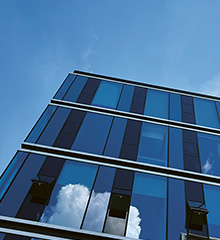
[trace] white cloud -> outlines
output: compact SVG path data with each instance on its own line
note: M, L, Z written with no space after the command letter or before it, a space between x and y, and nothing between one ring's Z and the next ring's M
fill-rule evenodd
M207 174L207 173L211 174L213 173L212 169L214 162L214 155L216 155L210 152L208 157L205 163L202 167L204 173Z
M200 92L211 95L220 96L220 71L219 73L215 75L212 79L208 81L203 85L201 86L200 91Z
M141 218L139 216L139 211L136 207L132 206L130 206L130 211L128 221L127 233L126 236L128 237L135 238L139 239L139 236L141 231L141 227L139 225L141 221Z

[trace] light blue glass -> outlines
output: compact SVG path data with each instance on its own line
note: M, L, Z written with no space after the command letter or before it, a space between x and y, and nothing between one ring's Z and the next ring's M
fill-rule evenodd
M145 104L144 115L152 116L155 117L168 119L168 115L169 105L168 106L169 98L169 93L160 91L149 89L147 91L146 103Z
M47 145L52 146L57 137L65 122L68 116L71 111L71 109L60 107L58 107L58 108L50 121L44 130L37 143Z
M182 120L181 113L181 99L180 95L176 94L170 93L170 120L180 121Z
M3 196L19 170L24 161L28 154L29 153L18 152L15 156L6 170L0 179L0 201Z
M76 76L72 74L69 74L64 82L56 94L55 94L54 98L57 99L61 99L59 100L63 99L64 95L65 95L67 90L68 90L71 85L73 81Z
M79 151L82 151L97 154L102 154L104 149L105 144L111 125L113 119L114 118L109 116L105 115L91 113L87 113L85 118L81 126L74 142L71 149Z
M133 97L134 90L134 86L126 85L124 85L123 88L121 96L119 102L117 109L123 111L129 112L131 104Z
M111 131L109 135L109 136L104 153L104 155L110 156L113 157L119 157L120 152L122 143L123 141L127 120L125 119L119 118L115 118L112 125Z
M64 96L63 100L67 101L76 102L76 101L78 98L86 83L88 78L81 76L77 76L75 80L65 96Z
M174 128L170 127L169 130L169 167L177 168L179 169L183 169L183 152L182 135L182 129Z
M219 121L215 105L214 101L205 100L205 99L194 98L194 106L195 112L196 124L199 125L216 128L220 128Z
M213 237L220 238L220 217L219 219L220 213L220 206L219 202L220 196L220 188L215 186L208 185L204 185L204 192L205 196L206 206L209 212L207 215L209 232L210 237Z
M166 178L162 177L145 174L139 173L135 173L134 183L128 220L128 225L127 229L126 236L139 239L155 239L166 240L166 203L167 183Z
M202 133L198 133L198 141L200 158L202 171L203 173L207 174L220 176L220 136L211 135Z
M57 108L57 107L49 105L32 130L25 141L28 142L35 143L39 137L45 127L51 118L51 117Z
M140 139L138 154L137 161L142 162L159 165L166 166L167 166L167 157L168 137L168 129L167 127L154 124L147 123L143 123L141 132Z
M215 102L217 108L218 116L220 116L220 102Z
M104 107L113 108L111 109L116 109L119 97L121 92L122 86L122 84L111 82L105 81L101 81L100 85L99 86L93 99L92 104L93 105Z

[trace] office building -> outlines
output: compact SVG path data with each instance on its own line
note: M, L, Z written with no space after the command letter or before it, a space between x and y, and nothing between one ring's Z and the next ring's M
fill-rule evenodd
M220 239L220 98L184 91L79 71L69 74L19 149L1 177L0 194L0 240L53 239L146 239L157 240L200 239Z

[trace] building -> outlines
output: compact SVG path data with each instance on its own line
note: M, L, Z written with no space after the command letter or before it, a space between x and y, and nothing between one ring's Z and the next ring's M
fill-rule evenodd
M163 240L194 239L220 239L220 98L137 82L78 71L69 74L19 149L1 177L0 194L0 240L53 239L140 239Z

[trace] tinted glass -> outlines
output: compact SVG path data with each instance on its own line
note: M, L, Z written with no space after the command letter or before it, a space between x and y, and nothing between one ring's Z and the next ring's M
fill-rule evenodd
M202 172L206 174L208 174L220 176L220 136L209 135L209 134L198 133L198 139L199 149L201 164Z
M181 116L181 100L180 95L175 94L171 93L170 94L170 120L181 121L182 117Z
M143 123L142 125L142 129L140 139L138 155L137 159L141 162L149 163L158 165L167 166L167 149L168 143L167 145L168 139L168 129L167 127L154 124L147 123Z
M69 89L67 93L63 99L63 100L68 101L76 102L76 101L78 98L85 85L88 78L80 76L77 76L71 87Z
M35 143L39 137L43 130L45 128L51 117L57 108L58 107L52 106L48 106L47 108L42 115L34 127L29 135L25 141L33 143Z
M108 116L104 115L91 113L87 113L87 114L76 137L76 139L74 143L73 144L71 149L79 151L83 151L91 153L102 154L104 149L105 144L111 125L113 118L113 117Z
M168 106L169 98L169 94L165 92L149 89L147 91L146 103L145 104L144 115L148 115L150 116L168 119L168 115L169 105Z
M135 173L135 177L134 181L133 192L131 199L131 204L129 214L127 230L126 236L134 238L158 240L166 239L166 183L166 178L150 175L138 173Z
M57 181L53 190L51 198L49 204L45 209L41 219L42 222L46 222L54 224L60 225L77 228L80 228L81 223L90 195L91 190L93 185L97 170L97 166L89 164L83 163L78 163L70 161L66 161L66 162Z
M75 77L75 75L71 74L69 74L64 82L56 94L54 98L57 99L63 99L63 97L66 93L67 89L68 90L72 83Z
M133 96L134 91L134 87L133 86L125 85L124 84L121 96L119 102L117 109L122 111L126 111L129 112Z
M92 106L93 105L104 107L108 107L111 108L116 109L116 108L121 91L122 87L122 84L112 82L102 81L101 82L96 93L92 102Z
M215 102L203 99L195 98L194 99L194 106L195 110L196 124L209 127L218 128L220 127L219 122L219 121L215 105Z

